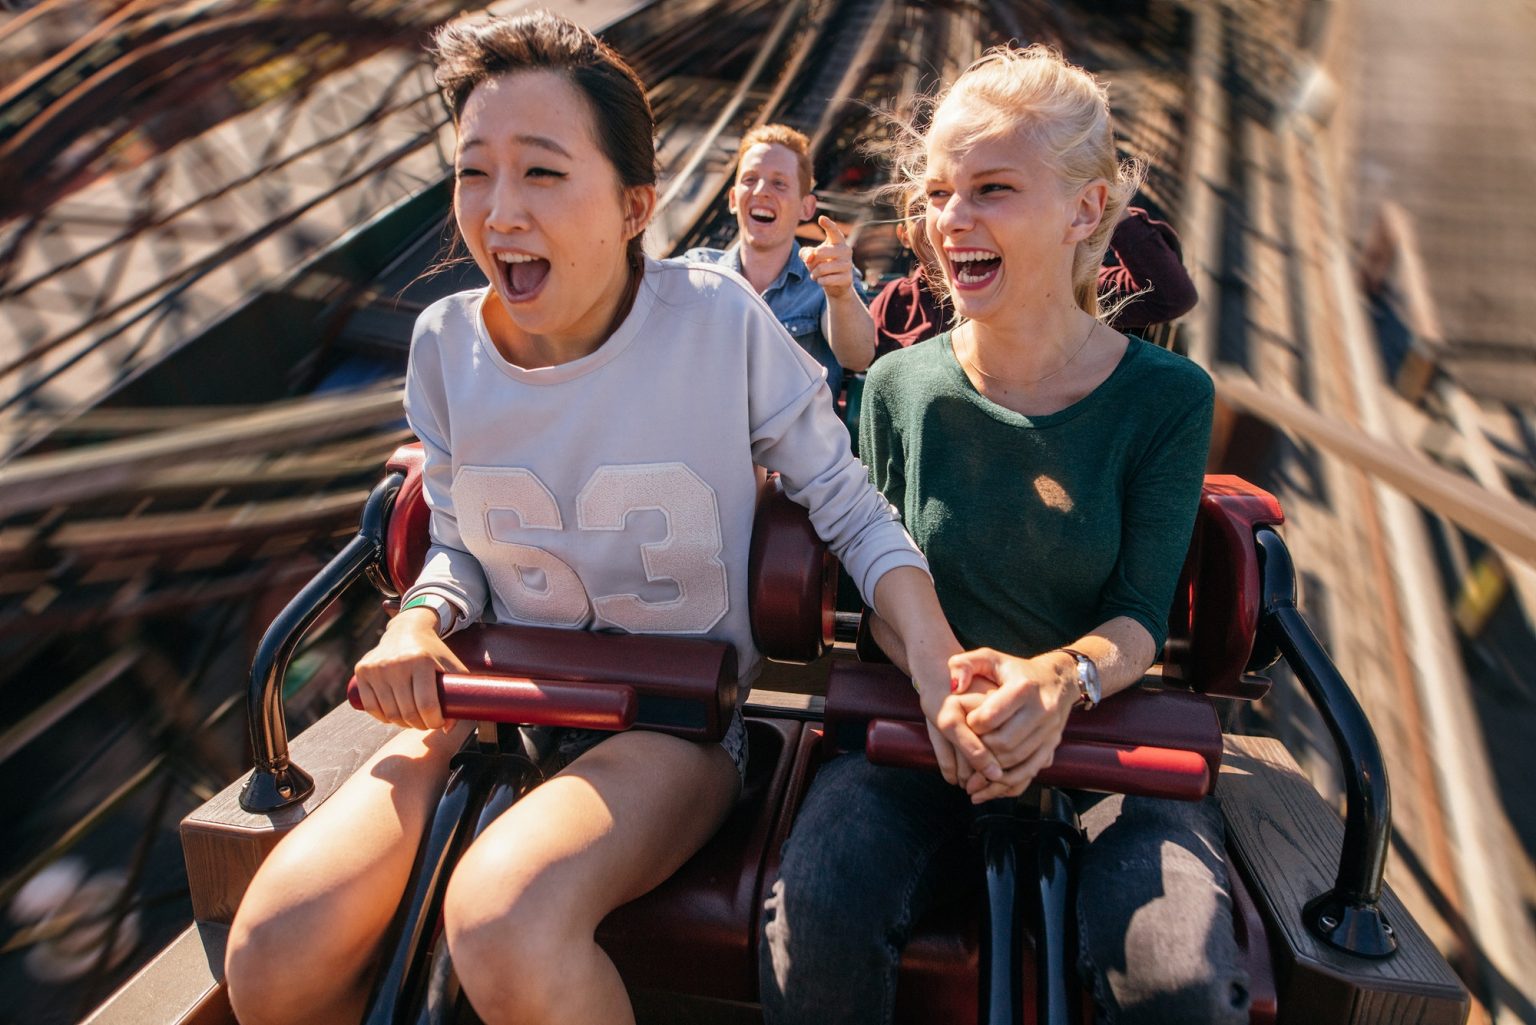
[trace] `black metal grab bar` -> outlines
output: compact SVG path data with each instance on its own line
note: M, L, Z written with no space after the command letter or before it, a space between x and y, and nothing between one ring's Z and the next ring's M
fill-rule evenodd
M1278 647L1323 718L1339 754L1346 793L1345 831L1334 887L1309 901L1302 912L1307 928L1332 947L1360 956L1387 957L1397 950L1392 928L1378 907L1391 830L1391 805L1389 781L1377 738L1357 700L1297 608L1294 568L1286 546L1276 531L1262 526L1255 534L1261 572L1261 634Z
M313 790L313 778L289 761L287 728L283 700L282 682L298 641L343 591L360 577L376 567L383 553L385 523L405 477L404 473L391 472L374 489L364 506L358 533L284 608L261 638L252 662L247 699L247 715L255 767L240 793L240 807L251 813L268 813L302 800Z

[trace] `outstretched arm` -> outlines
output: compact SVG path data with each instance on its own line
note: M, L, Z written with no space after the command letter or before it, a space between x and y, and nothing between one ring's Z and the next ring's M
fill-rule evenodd
M802 257L812 276L822 288L828 300L825 326L828 344L841 366L854 372L866 370L874 358L876 340L875 323L854 285L852 251L843 232L831 219L823 215L818 221L828 237L819 247L802 249Z

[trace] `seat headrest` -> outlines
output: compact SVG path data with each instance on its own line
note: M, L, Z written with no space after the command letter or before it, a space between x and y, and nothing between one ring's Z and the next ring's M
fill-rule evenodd
M776 475L769 475L760 490L749 556L749 604L754 640L761 651L770 658L803 662L817 659L833 642L838 565L812 527L806 510L789 499L778 485Z
M1164 673L1204 693L1246 697L1253 696L1243 682L1243 673L1263 666L1253 665L1256 633L1261 611L1260 575L1254 534L1257 527L1284 523L1284 513L1273 495L1234 475L1206 476L1188 556L1177 587L1164 654Z
M413 442L399 447L386 463L386 473L403 472L405 480L397 495L386 526L384 560L387 573L398 593L403 594L414 582L421 570L430 544L429 530L430 512L424 497L422 476L424 459L421 443Z

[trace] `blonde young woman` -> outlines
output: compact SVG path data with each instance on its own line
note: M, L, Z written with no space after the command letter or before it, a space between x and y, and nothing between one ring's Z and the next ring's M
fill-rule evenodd
M882 613L900 626L919 678L946 689L949 657L959 650L943 619L921 557L850 451L847 436L824 397L823 373L742 279L724 269L645 259L639 242L656 202L652 111L638 77L612 50L566 19L541 14L453 22L435 37L436 72L456 128L454 213L460 233L489 285L436 302L417 321L406 385L406 415L425 448L424 482L434 540L424 569L378 644L356 667L367 711L406 728L278 846L254 880L231 926L227 967L232 1005L243 1024L358 1022L381 945L453 753L468 731L444 722L432 678L460 666L441 636L474 620L699 636L733 643L746 670L758 661L748 627L746 562L760 465L774 469ZM465 992L485 1023L621 1023L634 1020L623 984L593 933L610 910L661 883L713 834L739 793L748 754L739 714L721 744L694 743L656 733L566 731L553 739L568 764L489 825L454 869L444 905L444 932ZM1002 777L953 700L945 700L946 737L970 753L968 764Z
M961 323L956 329L879 360L868 379L861 421L860 455L928 558L946 616L969 653L950 660L954 682L914 682L931 706L930 688L954 685L967 711L967 723L1004 768L1001 780L977 775L940 732L930 731L943 776L870 766L860 754L838 757L821 769L798 819L764 917L761 980L768 1023L890 1022L900 948L922 912L953 892L971 809L982 801L1020 794L1052 757L1069 713L1080 701L1079 664L1095 669L1106 698L1138 681L1157 655L1197 506L1213 409L1211 382L1195 364L1102 324L1095 281L1110 231L1137 183L1116 161L1107 97L1100 83L1047 48L994 50L968 69L938 101L914 174L926 200L925 233ZM1078 806L1089 841L1081 858L1079 963L1105 1020L1117 1022L1238 1022L1247 1020L1246 979L1236 962L1220 817L1213 805L1085 795ZM875 634L894 662L909 667L908 650L881 619Z

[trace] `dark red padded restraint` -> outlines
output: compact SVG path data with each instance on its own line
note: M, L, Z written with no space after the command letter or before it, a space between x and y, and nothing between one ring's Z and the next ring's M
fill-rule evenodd
M1196 801L1210 792L1219 771L1222 748L1219 720L1208 698L1183 692L1132 689L1112 697L1090 712L1073 712L1052 765L1038 776L1039 782L1053 786ZM916 692L904 674L893 666L840 662L832 666L825 709L826 741L838 751L864 748L871 762L913 768L937 769Z
M734 648L724 643L688 638L598 633L529 626L477 625L450 636L447 644L472 672L440 676L440 691L448 717L527 724L613 729L640 726L695 740L718 740L729 726L737 698L737 662ZM354 679L348 685L349 700L358 708Z
M754 642L768 657L790 661L811 661L821 656L833 643L838 564L813 529L805 509L791 501L779 488L776 474L768 476L760 488L749 555L749 605Z
M439 703L445 718L481 721L502 721L539 726L557 726L620 731L635 725L637 698L633 687L610 684L563 684L557 681L509 677L482 677L443 673L437 676ZM347 695L349 703L356 709L364 708L355 676L348 682Z

